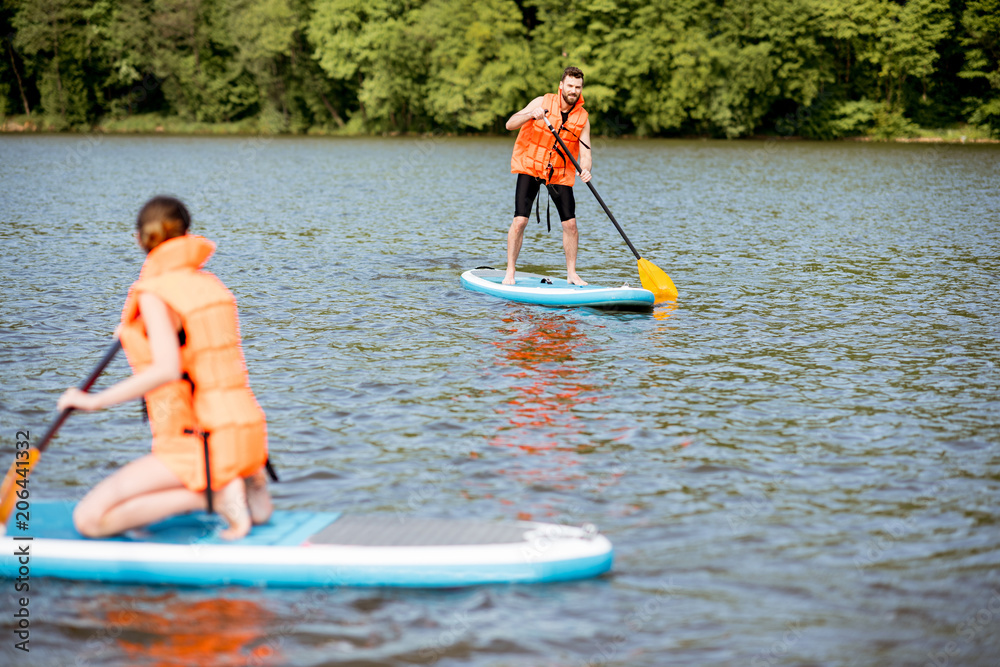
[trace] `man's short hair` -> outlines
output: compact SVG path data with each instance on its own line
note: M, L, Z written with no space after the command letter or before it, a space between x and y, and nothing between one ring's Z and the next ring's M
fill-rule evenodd
M581 69L571 66L565 69L562 76L560 80L562 82L567 77L583 79L584 75Z

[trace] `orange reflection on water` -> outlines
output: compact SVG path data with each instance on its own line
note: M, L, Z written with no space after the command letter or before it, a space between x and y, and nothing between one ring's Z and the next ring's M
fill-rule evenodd
M172 593L141 601L142 605L133 604L107 612L107 625L122 628L115 642L129 664L153 667L184 667L193 665L232 666L283 664L283 659L276 649L280 642L273 641L275 616L261 604L247 599L213 598L189 601Z
M669 301L658 304L653 311L653 317L658 320L666 320L677 310L678 306L676 301Z
M582 454L593 449L588 431L593 429L592 418L582 419L573 411L581 405L600 402L606 398L603 388L592 381L592 371L578 358L583 351L591 352L590 343L574 316L561 313L529 311L505 318L498 341L493 344L502 352L496 364L507 369L504 375L518 381L513 388L517 395L500 405L498 412L507 416L509 423L488 442L492 446L512 448L529 455L541 457L530 468L527 460L515 460L509 467L498 469L499 473L515 478L523 485L541 484L556 490L576 489L586 482L586 475L577 470Z
M589 343L576 322L561 314L531 312L504 319L505 327L500 330L501 339L493 344L503 353L499 364L512 368L505 376L524 381L516 389L519 395L506 403L510 425L489 442L496 446L516 447L524 451L536 454L547 450L576 451L576 447L570 444L572 437L582 431L583 425L573 411L574 406L602 400L597 387L588 381L589 371L576 362L576 352Z

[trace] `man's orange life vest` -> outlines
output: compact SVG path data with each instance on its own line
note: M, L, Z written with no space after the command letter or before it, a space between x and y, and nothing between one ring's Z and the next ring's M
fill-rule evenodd
M511 173L521 173L543 179L546 183L572 186L575 181L576 170L571 161L563 153L555 138L542 119L532 119L520 128L515 144L511 161ZM562 119L559 93L549 93L544 96L542 108L546 110L546 116L566 144L575 159L579 160L579 146L580 136L588 120L588 113L583 107L584 102L582 94L570 111L567 121L563 124Z
M195 492L207 488L202 434L208 433L212 490L220 489L233 479L253 474L266 463L267 452L265 415L251 391L240 340L236 301L234 296L216 276L200 269L214 251L215 245L201 236L186 235L162 242L148 254L138 279L131 287L123 309L119 336L133 371L138 374L152 363L151 350L137 300L141 293L155 293L180 319L179 343L183 378L158 387L145 395L153 441L153 453L180 477L184 485Z

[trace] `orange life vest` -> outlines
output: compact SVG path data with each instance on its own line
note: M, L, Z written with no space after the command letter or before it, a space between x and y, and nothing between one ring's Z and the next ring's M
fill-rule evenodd
M546 183L572 186L575 181L576 170L571 161L563 154L563 150L542 119L532 120L520 127L511 159L511 173L521 173L543 179ZM579 147L580 135L585 127L588 119L588 113L583 107L584 102L582 94L570 111L567 121L563 125L560 103L560 93L549 93L544 96L542 108L546 110L546 116L564 141L575 159L579 160Z
M207 488L202 434L208 433L212 490L220 489L237 476L245 477L258 471L267 461L266 418L251 390L240 341L236 301L234 296L216 276L200 269L215 250L215 244L201 236L187 235L162 242L148 254L138 279L131 287L123 309L119 336L133 371L139 373L152 363L151 349L139 308L139 293L154 293L179 316L182 325L179 332L182 379L158 387L145 395L153 441L153 453L180 477L185 486L197 492Z

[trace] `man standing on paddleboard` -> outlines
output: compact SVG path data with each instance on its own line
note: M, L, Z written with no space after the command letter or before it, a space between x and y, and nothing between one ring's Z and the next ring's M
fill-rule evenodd
M559 214L563 230L563 242L566 259L568 283L576 285L587 285L576 272L578 230L575 215L575 201L572 187L575 181L575 168L546 124L546 117L582 168L580 176L586 184L591 178L592 155L590 145L590 124L582 95L584 73L578 68L569 66L563 73L557 92L535 98L523 109L514 114L506 123L506 130L519 130L511 161L511 172L517 175L514 218L508 233L508 260L503 285L515 284L515 267L532 206L543 183Z

